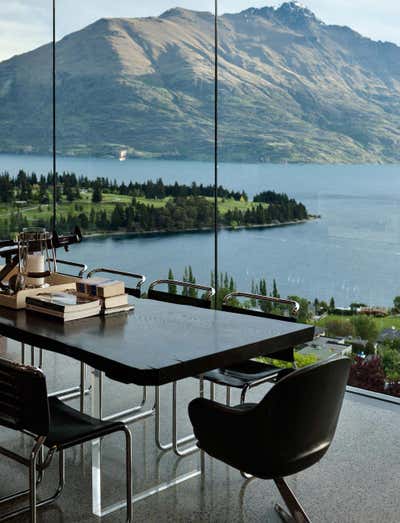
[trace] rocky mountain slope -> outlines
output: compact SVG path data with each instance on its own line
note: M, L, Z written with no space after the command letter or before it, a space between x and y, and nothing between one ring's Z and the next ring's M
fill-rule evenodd
M311 11L296 2L287 2L276 8L248 9L240 13L222 15L219 19L219 142L221 159L226 161L281 162L391 162L400 160L400 48L393 44L373 41L360 35L349 28L323 24ZM67 36L57 43L57 129L58 149L61 154L116 155L125 148L129 156L209 160L213 154L214 50L213 16L209 13L174 8L157 17L134 19L127 18L101 19L86 28ZM48 152L51 148L51 46L47 45L0 63L0 152Z

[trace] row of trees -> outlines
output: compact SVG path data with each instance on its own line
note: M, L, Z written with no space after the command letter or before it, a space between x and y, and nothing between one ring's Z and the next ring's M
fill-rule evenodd
M107 213L105 209L100 206L97 211L93 206L90 213L81 212L77 214L59 215L57 221L58 228L62 231L66 231L77 225L81 227L84 232L97 231L123 231L130 232L167 231L171 232L194 229L211 228L214 223L214 206L212 202L202 197L191 196L187 197L178 197L168 201L164 206L158 207L141 203L134 198L129 206L119 203L115 205L111 213ZM292 214L287 215L280 205L271 204L268 208L260 204L244 211L236 210L234 214L235 221L230 213L218 214L218 221L221 226L236 226L263 225L288 221L294 218Z
M368 341L367 347L363 349L369 354L365 359L355 353L349 380L349 384L353 386L400 397L400 340L387 340L380 344L376 353L374 344L378 334L377 324L373 318L363 315L357 315L349 319L339 318L331 318L326 323L327 334L337 335L339 330L342 336L357 336ZM285 314L284 308L268 302L261 300L234 300L233 305L246 308L258 308L267 313ZM225 272L218 275L218 293L215 298L217 302L217 308L221 308L223 299L227 294L235 291L237 286L235 280ZM262 278L258 281L252 281L251 293L279 298L280 294L275 280L274 279L269 293L266 278ZM311 316L309 300L296 296L287 296L300 303L300 313L298 319L302 322L309 321ZM295 353L297 367L301 367L315 363L317 359L317 355L304 355L300 353ZM194 289L181 289L169 284L168 291L174 294L180 293L193 297L201 297L202 293ZM184 269L182 280L197 283L191 265ZM268 362L280 366L290 366L290 364L267 358L263 358ZM214 287L216 282L215 274L211 272L210 285ZM168 279L175 279L173 271L169 268Z
M241 301L236 298L229 303L245 308L259 308L262 312L286 315L289 313L288 307L284 305L275 304L270 301L246 299ZM224 297L228 294L237 290L237 286L233 277L229 276L227 272L220 272L218 276L218 292L215 298L217 303L217 308L221 308ZM268 291L266 278L262 278L258 281L252 280L251 293L259 295L280 298L280 294L278 288L276 280L273 279L271 292ZM287 298L297 301L300 305L299 321L306 321L310 319L310 313L308 309L309 302L305 299L297 296L290 296ZM192 297L199 297L203 294L195 289L179 288L175 285L171 283L168 287L168 291L173 294L180 294ZM191 266L186 266L182 277L182 281L186 282L197 283ZM215 273L211 270L210 281L211 287L217 288ZM168 272L168 280L175 280L173 270L170 268Z
M149 180L143 183L135 182L127 183L100 177L93 180L82 176L78 177L75 173L65 172L57 176L56 191L56 200L60 202L63 196L70 202L80 198L82 190L92 191L94 201L102 201L102 193L107 193L149 198L147 199L162 199L168 197L182 197L193 196L214 197L214 186L194 183L190 184L165 184L161 178L155 181ZM54 180L52 174L38 176L35 172L30 175L21 169L16 177L12 177L7 171L0 174L0 203L12 203L19 200L32 202L47 203L52 196ZM217 190L217 195L222 198L240 201L248 201L248 195L243 191L235 191L219 186ZM278 204L284 195L279 195Z

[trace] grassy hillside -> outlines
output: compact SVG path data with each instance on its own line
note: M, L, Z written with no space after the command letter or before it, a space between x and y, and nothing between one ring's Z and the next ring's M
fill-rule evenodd
M96 212L104 209L109 217L114 209L116 204L121 204L126 207L131 204L132 197L124 195L114 194L103 194L103 200L99 203L92 203L92 191L81 191L81 199L74 202L68 202L64 196L57 206L57 213L58 217L66 217L70 214L77 214L81 212L89 214L93 208ZM30 221L42 220L46 221L50 221L52 214L52 208L51 204L45 205L27 203L22 205L18 204L11 205L2 203L0 206L0 220L9 217L10 211L18 211ZM253 202L243 201L237 201L233 199L228 199L218 198L220 215L223 215L230 211L237 209L242 212L253 208L257 205ZM149 206L153 206L157 208L165 207L168 201L172 201L172 197L168 197L161 199L153 199L141 197L136 197L137 202ZM207 197L206 201L213 202L213 198ZM263 207L268 208L268 203L262 203Z

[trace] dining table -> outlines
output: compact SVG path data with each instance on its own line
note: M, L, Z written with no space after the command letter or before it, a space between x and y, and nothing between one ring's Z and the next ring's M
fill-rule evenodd
M260 356L268 356L280 350L299 345L312 340L314 335L314 326L260 317L144 299L130 298L135 310L130 312L82 319L64 323L56 319L27 310L16 310L0 307L0 335L44 350L63 355L90 366L92 387L90 392L91 414L101 418L102 374L121 383L155 387L200 375L213 369L230 366ZM103 516L121 508L126 502L122 501L106 508L102 507L101 484L101 444L95 440L92 444L92 510L95 515ZM198 475L202 472L197 469L159 484L143 492L134 492L133 503Z

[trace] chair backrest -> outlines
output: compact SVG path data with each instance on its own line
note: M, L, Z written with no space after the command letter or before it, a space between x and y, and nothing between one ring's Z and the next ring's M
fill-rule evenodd
M36 368L0 359L0 425L17 430L26 430L36 435L47 436L49 429L49 411L46 382L46 378L41 370Z
M87 277L89 278L98 273L105 273L110 274L132 278L138 281L135 287L130 287L126 286L125 289L126 294L137 298L141 298L141 286L145 283L146 279L145 275L129 272L124 271L116 269L104 268L96 268L89 271Z
M68 276L76 276L80 278L83 278L85 273L86 272L88 268L86 264L82 263L74 262L67 260L66 260L50 258L49 260L50 262L54 262L56 263L57 271L60 275L61 274ZM59 269L59 265L65 266L72 267L78 270L79 269L78 275L62 272Z
M281 464L286 464L287 470L283 471L282 475L287 475L307 467L316 462L323 456L330 446L336 430L348 378L351 362L350 358L339 358L332 360L327 360L295 371L280 380L267 394L255 409L254 413L260 428L257 432L260 438L259 445L268 446L279 459Z
M223 311L273 319L290 322L295 322L297 321L296 317L299 310L299 305L296 301L288 299L278 298L239 291L228 293L224 298L221 308ZM242 298L274 304L288 308L290 316L288 316L279 313L264 311L256 309L249 309L230 304L233 299ZM270 357L280 360L290 362L294 362L294 348L292 347L287 349L281 350L275 353L270 354Z
M155 280L149 285L148 294L148 298L160 301L178 304L195 306L197 307L209 309L211 308L211 297L215 294L215 290L211 287L177 280L170 280ZM183 295L171 293L171 292L156 290L155 287L160 285L165 285L190 289L194 289L199 291L203 291L204 295L200 298L187 295Z

